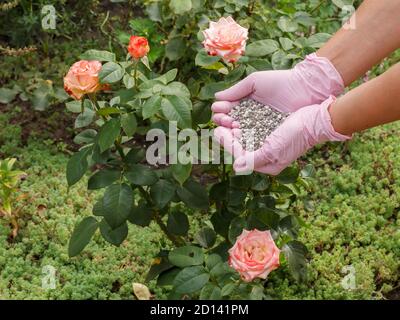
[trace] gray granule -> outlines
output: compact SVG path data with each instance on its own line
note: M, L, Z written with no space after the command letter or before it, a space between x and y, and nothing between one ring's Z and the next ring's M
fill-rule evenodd
M280 112L270 107L251 99L245 99L240 102L240 104L234 107L229 114L235 121L239 122L242 134L241 135L240 141L244 149L248 151L254 151L260 148L263 144L266 138L289 116L289 114Z

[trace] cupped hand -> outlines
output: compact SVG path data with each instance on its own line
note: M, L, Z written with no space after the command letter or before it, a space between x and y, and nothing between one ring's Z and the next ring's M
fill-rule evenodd
M262 147L254 152L244 151L239 141L241 132L239 128L229 128L221 126L215 129L214 135L216 139L228 152L232 153L235 159L233 167L237 173L242 173L254 171L273 175L277 175L294 161L308 150L317 144L328 141L343 141L352 138L336 132L331 123L331 118L329 112L329 108L336 99L332 96L322 103L305 107L293 113L276 129L266 138Z
M342 93L344 89L343 81L339 73L328 59L311 54L298 64L292 70L285 70L263 71L253 73L235 85L228 89L215 94L217 101L212 106L213 116L213 120L217 125L229 128L238 128L239 125L229 114L232 108L239 103L241 99L248 98L253 99L259 102L272 107L281 112L290 113L294 112L302 107L314 104L319 104L331 95L336 96Z

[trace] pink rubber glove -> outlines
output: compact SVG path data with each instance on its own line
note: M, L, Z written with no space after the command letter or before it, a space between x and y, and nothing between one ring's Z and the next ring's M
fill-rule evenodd
M218 101L212 105L213 117L213 121L218 125L230 128L238 127L238 123L233 120L228 114L234 105L236 105L240 99L248 97L270 106L282 112L290 113L296 111L302 107L321 103L331 95L338 96L344 91L344 83L339 73L328 59L323 57L319 57L314 53L306 57L305 60L299 63L291 70L262 71L253 73L229 89L216 93L215 97Z
M254 152L248 152L243 150L238 139L240 136L240 129L233 129L222 127L215 128L214 135L217 140L227 151L232 153L236 159L234 163L234 170L239 173L255 171L273 175L277 175L294 161L308 150L317 144L329 141L343 141L352 138L336 132L332 126L331 119L328 109L335 100L335 97L331 96L321 104L313 105L302 108L292 114L276 129L267 137L262 147Z

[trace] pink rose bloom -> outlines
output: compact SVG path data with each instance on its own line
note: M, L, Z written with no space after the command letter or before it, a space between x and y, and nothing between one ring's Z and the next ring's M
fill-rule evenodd
M76 100L80 100L84 95L90 93L94 93L98 91L107 88L103 85L99 83L99 73L102 67L101 62L97 61L90 61L82 60L73 64L64 78L64 88L66 92Z
M209 55L218 55L228 62L235 62L244 54L248 32L248 29L242 27L231 17L226 18L222 18L217 22L210 22L209 28L203 31L205 39L203 42L203 46L204 46Z
M235 244L229 251L229 265L239 272L244 281L249 282L258 277L259 278L265 279L271 271L275 270L280 265L279 260L280 250L276 245L271 235L270 231L260 231L256 229L251 231L243 230L242 234L237 239Z

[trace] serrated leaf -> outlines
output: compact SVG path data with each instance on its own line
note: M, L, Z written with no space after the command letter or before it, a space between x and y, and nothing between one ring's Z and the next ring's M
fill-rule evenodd
M111 228L115 229L122 225L126 221L131 209L133 199L132 190L127 184L113 184L107 188L103 199L103 203L104 217Z
M107 170L101 170L97 172L91 177L89 178L88 183L88 189L90 190L94 190L104 188L112 184L117 180L119 179L121 174L120 172L121 171L105 169Z
M174 265L182 268L190 266L200 265L204 262L204 257L202 249L198 247L192 246L182 246L184 247L179 247L170 252L168 256L169 261Z
M199 266L189 267L184 269L178 273L174 280L174 291L178 293L185 294L193 293L202 289L202 288L208 281L210 276L203 267Z
M268 39L266 40L260 40L249 44L246 49L246 55L250 56L259 57L265 56L270 54L278 50L279 49L279 45L278 44L275 40Z
M108 63L104 64L99 74L99 78L101 83L114 83L119 81L123 78L124 74L124 70L120 64L113 62L106 62Z
M67 164L66 174L67 178L68 185L71 186L78 182L83 176L85 173L88 167L88 163L87 158L91 150L91 148L84 148L78 152L73 155L69 160Z
M167 227L168 231L173 234L181 236L185 236L187 233L189 229L189 221L187 216L185 213L178 211L173 211L168 214Z
M121 125L124 132L128 137L132 137L136 131L137 127L137 122L135 114L131 113L126 113L128 114L123 114L121 117Z
M155 184L151 186L150 193L151 196L157 206L157 207L161 209L165 207L169 201L171 201L175 194L176 187L174 183L173 185L170 181L163 179L158 180Z
M162 99L159 95L154 95L148 99L144 104L142 108L142 111L143 119L147 119L151 117L159 111L160 111L161 107L161 103Z
M116 246L119 246L126 238L128 234L128 227L125 221L122 225L115 229L112 229L108 224L105 219L103 219L100 224L100 230L101 234L106 241Z
M139 164L133 164L135 165L131 165L128 171L126 171L125 176L129 181L130 182L134 184L143 186L152 185L157 182L158 178L155 172L147 166Z
M163 98L162 97L161 105L164 116L170 121L176 121L181 129L190 128L192 123L191 114L191 105L190 100L181 98L183 97L175 96L168 96Z
M98 221L93 217L86 217L76 226L72 234L71 238L69 242L68 253L71 258L79 254L86 246L90 241L92 237L96 231L98 227Z
M97 138L97 142L99 146L101 154L112 146L119 135L120 133L120 126L121 128L120 120L117 118L113 118L107 122L101 127Z

